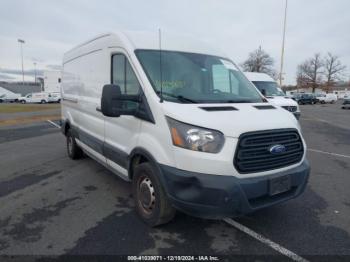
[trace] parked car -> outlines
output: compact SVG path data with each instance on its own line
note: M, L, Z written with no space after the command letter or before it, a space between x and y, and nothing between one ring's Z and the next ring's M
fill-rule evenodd
M317 95L317 97L319 101L321 104L330 103L334 103L338 100L337 95L333 94L321 94Z
M287 96L274 80L268 75L263 73L259 73L245 72L246 77L250 80L267 99L270 103L276 106L280 106L286 110L294 114L294 115L298 120L300 117L300 110L297 102Z
M49 101L49 94L44 92L40 92L42 93L32 93L28 94L25 96L18 98L18 101L23 104L28 103L43 103L41 104L48 103Z
M19 97L22 95L19 94L11 93L8 93L0 95L0 103L8 102L13 103L13 102L17 102Z
M342 109L350 109L350 97L344 97L344 100L342 105Z
M65 136L68 156L72 159L80 158L83 152L125 180L131 182L135 208L140 218L148 224L154 226L166 223L173 218L176 210L204 218L221 218L245 214L292 199L300 195L305 189L310 170L306 155L306 145L298 122L293 115L281 108L272 106L225 54L196 39L167 35L162 41L162 52L159 48L156 34L131 32L127 33L118 32L101 35L78 46L65 54L63 60L62 103L62 131Z
M293 98L299 105L312 104L318 103L317 102L317 100L314 95L305 93L306 94L297 94L293 96Z

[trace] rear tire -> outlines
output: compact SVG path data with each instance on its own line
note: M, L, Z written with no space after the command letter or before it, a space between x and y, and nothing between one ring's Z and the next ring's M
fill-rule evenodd
M70 129L67 131L66 138L67 152L69 157L74 160L76 160L82 158L83 154L83 152L81 149L77 144L75 138L72 133L71 129Z
M45 104L47 102L45 100L41 100L41 104Z
M171 204L166 194L159 178L159 175L155 168L149 163L145 162L140 164L135 167L132 185L133 193L135 204L136 211L145 223L152 227L167 223L172 220L175 214L175 210Z

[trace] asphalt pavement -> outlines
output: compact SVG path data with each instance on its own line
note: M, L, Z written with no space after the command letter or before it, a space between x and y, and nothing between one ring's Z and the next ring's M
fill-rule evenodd
M262 262L274 259L292 260L286 250L298 255L297 259L304 258L311 261L350 260L350 110L341 110L339 103L334 105L316 106L306 105L301 107L302 117L300 121L308 147L308 156L312 169L309 183L304 194L298 198L283 204L266 209L247 216L233 219L240 225L264 238L255 238L240 229L222 221L204 220L178 213L172 222L157 228L150 228L139 220L133 208L134 204L129 184L121 180L96 162L87 157L78 161L72 161L67 157L64 138L58 128L47 122L27 125L20 128L0 128L0 255L138 255L142 254L163 255L216 255L228 258L234 256L249 258L257 254ZM272 241L278 248L271 248L268 241Z

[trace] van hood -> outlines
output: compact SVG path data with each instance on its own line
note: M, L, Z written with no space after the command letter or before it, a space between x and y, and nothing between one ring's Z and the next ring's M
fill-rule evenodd
M290 128L300 129L299 123L291 113L280 107L275 107L271 109L259 109L255 106L271 107L270 103L248 104L182 104L164 101L162 104L163 110L165 115L179 121L197 126L221 131L225 136L237 138L243 133L255 131ZM210 111L202 108L207 108L211 109ZM235 108L229 110L229 107Z
M298 104L294 100L290 98L286 98L282 96L280 97L276 97L278 96L271 98L270 97L266 99L270 102L268 103L270 103L277 106L298 106Z

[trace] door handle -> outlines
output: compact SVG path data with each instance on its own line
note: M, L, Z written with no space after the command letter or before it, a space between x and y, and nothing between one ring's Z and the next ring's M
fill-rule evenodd
M97 108L96 106L96 111L98 112L102 112L101 109L102 108L98 106Z

